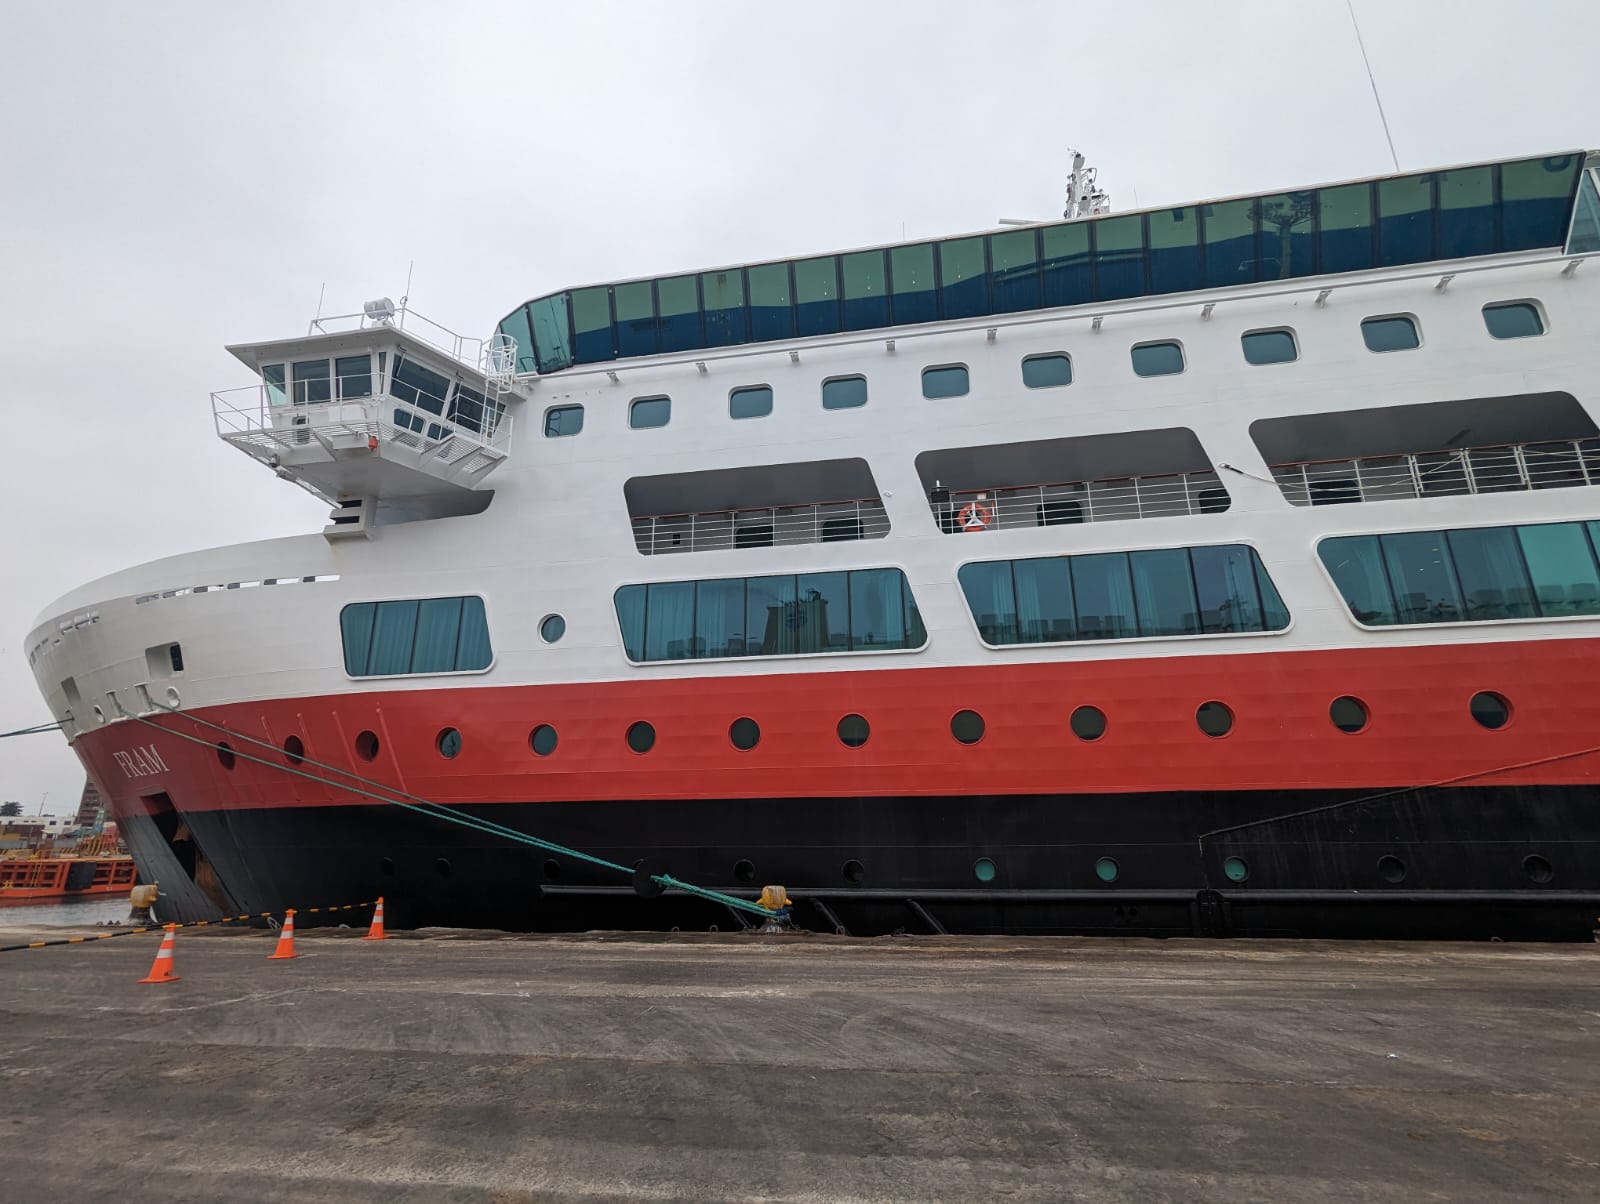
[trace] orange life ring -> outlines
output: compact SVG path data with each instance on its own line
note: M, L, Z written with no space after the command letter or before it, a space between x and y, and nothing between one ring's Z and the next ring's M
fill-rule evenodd
M958 523L963 531L981 531L987 528L992 516L990 510L977 502L970 502L959 512Z

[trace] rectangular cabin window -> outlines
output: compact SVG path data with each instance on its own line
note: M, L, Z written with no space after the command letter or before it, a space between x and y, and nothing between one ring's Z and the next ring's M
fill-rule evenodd
M923 397L929 399L939 399L963 396L970 391L969 371L964 365L946 365L925 368L921 375Z
M266 365L262 369L262 376L269 405L277 407L287 404L285 364Z
M1098 220L1092 223L1095 249L1095 266L1098 300L1113 300L1136 297L1146 293L1143 216L1138 213Z
M1069 385L1072 381L1071 358L1063 352L1025 357L1021 365L1022 378L1025 387L1031 389L1058 387Z
M1245 361L1252 365L1263 365L1293 362L1299 357L1294 332L1287 328L1246 332L1240 338Z
M717 347L748 342L743 272L736 269L701 274L700 281L705 329L705 346Z
M664 353L686 350L704 346L697 276L684 276L657 281L657 294L659 350Z
M985 246L985 240L980 236L945 241L938 244L942 313L945 319L980 316L990 312Z
M1163 293L1193 290L1204 287L1200 254L1200 224L1197 210L1191 206L1150 212L1147 216L1148 232L1149 287L1152 292Z
M1541 336L1545 331L1543 321L1537 306L1531 302L1506 302L1487 305L1483 307L1482 313L1488 333L1495 339L1510 339Z
M739 419L762 417L771 414L773 407L773 390L768 385L746 387L733 390L730 394L730 418Z
M848 254L841 257L844 312L844 326L846 330L860 330L880 328L890 325L888 282L885 252L878 250Z
M368 676L479 671L489 667L492 657L483 602L478 596L356 603L342 608L340 619L346 672L353 677Z
M794 262L797 332L801 337L837 333L841 328L838 274L838 258L832 255Z
M667 395L634 399L630 404L629 413L629 424L632 429L652 429L666 426L670 420L671 400Z
M754 266L747 270L747 280L750 302L750 338L757 342L793 338L795 332L789 263L777 263Z
M654 286L649 280L616 285L612 291L615 320L615 335L618 356L624 358L655 354L658 348L655 311Z
M334 360L338 397L342 400L353 400L371 397L373 393L371 359L370 353L360 355L339 357Z
M1257 246L1257 225L1258 203L1251 199L1201 206L1205 242L1204 265L1204 286L1215 288L1255 282L1261 278L1260 256Z
M1585 525L1578 523L1553 523L1525 526L1516 529L1516 536L1531 583L1538 611L1541 615L1600 614L1600 570Z
M1406 624L1459 619L1463 613L1462 599L1456 574L1441 532L1407 532L1381 536L1380 541L1400 623Z
M1090 222L1078 222L1065 225L1047 227L1041 231L1041 255L1040 268L1044 306L1048 308L1086 304L1094 299L1094 273L1090 242Z
M574 436L583 430L584 410L583 405L567 405L548 408L545 413L544 434L546 438L556 438Z
M615 357L610 291L608 287L601 286L575 290L571 295L571 309L575 355L578 362L588 363L604 361Z
M867 401L867 383L865 377L857 375L825 380L822 385L822 404L825 411L864 406Z
M1418 348L1421 344L1416 321L1408 315L1392 315L1364 319L1361 323L1361 332L1368 351L1379 353Z
M992 309L996 313L1020 312L1041 308L1041 282L1037 230L1023 229L988 236Z
M1135 345L1130 352L1134 372L1141 378L1183 373L1185 365L1183 350L1180 344L1173 342L1156 342Z
M898 325L936 321L939 316L939 307L933 244L893 247L889 250L890 279L893 300L892 311L893 322Z
M489 400L481 391L459 383L451 397L447 419L464 429L487 437L494 434L503 410L502 404Z
M330 365L327 359L297 362L292 365L293 399L295 405L306 405L328 402L332 399Z
M1584 172L1578 193L1565 252L1571 255L1588 254L1600 251L1600 186L1600 171L1592 169Z

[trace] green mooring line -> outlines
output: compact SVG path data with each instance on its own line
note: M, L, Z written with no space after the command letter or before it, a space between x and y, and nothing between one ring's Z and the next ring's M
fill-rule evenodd
M360 786L323 778L284 764L235 749L231 755L330 787L560 855L569 857L631 877L633 868L552 842L377 782L342 768L302 756L301 762L356 781ZM665 889L674 889L768 919L776 913L758 903L683 881L665 873L651 876L651 880ZM261 748L269 749L275 758L282 755L282 750L267 742L160 703L152 703L160 710ZM216 744L199 736L182 733L146 717L130 713L117 702L120 715L172 736L214 749Z

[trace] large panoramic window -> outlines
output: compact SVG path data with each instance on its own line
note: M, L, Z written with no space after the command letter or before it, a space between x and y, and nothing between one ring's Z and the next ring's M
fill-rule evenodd
M889 568L635 585L621 587L613 597L627 657L635 662L910 649L923 647L927 638L913 595L901 570Z
M346 672L353 677L369 676L480 671L487 668L493 659L482 598L474 596L357 603L342 608L340 619Z
M958 580L984 643L995 645L1273 631L1287 627L1290 616L1257 553L1246 545L1211 546L969 563L959 569Z
M1364 625L1376 626L1485 621L1600 614L1600 564L1595 551L1600 535L1600 522L1573 522L1325 538L1317 551L1353 617Z

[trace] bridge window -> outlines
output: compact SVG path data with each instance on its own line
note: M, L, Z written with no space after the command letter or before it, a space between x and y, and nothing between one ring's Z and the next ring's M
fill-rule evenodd
M1295 361L1299 357L1294 332L1286 327L1277 329L1248 332L1241 336L1241 342L1246 362L1253 365L1263 365Z
M748 269L747 276L750 301L750 338L756 342L791 338L794 334L794 318L790 279L790 265L782 263L756 266Z
M735 419L755 418L770 415L773 407L773 390L768 386L752 386L733 390L730 394L730 416Z
M471 596L414 600L354 603L341 610L341 631L346 672L352 677L478 671L488 668L493 658L482 598Z
M573 342L576 358L582 362L593 362L615 358L610 289L602 286L577 290L572 294L571 310L573 329Z
M697 276L685 276L657 281L659 351L663 353L693 349L704 346Z
M1148 232L1149 291L1160 293L1187 291L1203 287L1200 251L1200 224L1197 210L1191 206L1150 212L1147 216Z
M891 248L889 252L893 305L893 318L896 324L906 324L936 321L939 316L939 300L935 285L934 249L932 243Z
M574 436L582 431L584 418L584 409L582 405L570 405L564 406L552 407L545 412L544 435L548 438Z
M1468 622L1600 614L1600 562L1594 554L1598 523L1554 523L1330 538L1320 541L1317 552L1355 620L1367 626Z
M288 402L285 387L285 364L265 365L262 369L262 378L266 388L268 403L273 406L282 406Z
M296 406L328 402L332 398L329 361L324 359L309 361L297 362L292 365L293 397Z
M969 563L957 572L962 591L984 642L996 646L1069 641L1276 631L1288 626L1288 613L1256 551L1242 544Z
M867 401L867 383L865 377L857 375L825 380L822 385L822 405L825 410L834 410L864 406Z
M915 649L926 645L927 636L909 586L899 569L868 569L847 571L624 586L615 593L615 605L627 656L635 662Z
M879 249L841 256L843 286L844 324L847 330L873 329L890 325L888 285L885 253Z
M986 263L985 239L980 236L949 240L938 244L940 273L942 315L947 319L981 316L990 312Z
M653 283L648 280L615 285L612 291L612 303L615 319L615 338L618 356L622 358L655 354L658 347Z
M442 375L429 369L402 355L396 355L389 393L396 399L428 413L442 416L451 382ZM393 412L395 425L417 432L422 432L426 421L412 410L397 409ZM430 438L439 438L443 428L433 423L429 431Z
M666 426L670 419L671 402L669 397L663 396L635 398L630 404L629 415L629 424L632 429L651 429Z
M736 269L702 274L700 283L705 325L704 344L708 347L718 347L749 342L746 330L743 273Z
M1487 330L1495 339L1511 339L1538 336L1546 332L1538 306L1531 302L1507 302L1483 306L1483 315Z
M1140 378L1182 373L1185 367L1183 350L1179 343L1170 341L1139 344L1131 348L1131 357L1134 371Z
M334 361L338 395L341 400L368 399L372 394L371 358L369 353L355 356L339 357Z
M1362 336L1368 350L1381 353L1420 347L1419 331L1414 319L1405 315L1365 318L1361 324Z
M1068 385L1072 382L1072 369L1070 357L1063 353L1025 357L1022 363L1022 376L1025 387L1032 389L1056 387Z
M836 333L841 329L838 284L838 259L833 255L798 261L794 265L797 333L803 337Z
M993 313L1004 313L1034 310L1041 306L1041 282L1037 230L1019 230L991 236L989 240L991 264L991 291Z
M962 364L925 368L921 375L923 397L930 399L940 399L966 395L969 391L970 386L968 369Z

